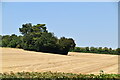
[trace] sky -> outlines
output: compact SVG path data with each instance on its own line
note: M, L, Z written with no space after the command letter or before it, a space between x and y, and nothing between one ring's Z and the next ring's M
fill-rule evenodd
M53 32L58 38L63 37L72 38L75 40L76 44L76 46L83 47L106 47L117 48L118 46L118 3L116 2L3 2L2 5L2 35L8 35L15 34L20 35L19 30L20 27L22 27L21 25L26 23L30 23L34 24L32 25L45 23L47 28L49 32Z

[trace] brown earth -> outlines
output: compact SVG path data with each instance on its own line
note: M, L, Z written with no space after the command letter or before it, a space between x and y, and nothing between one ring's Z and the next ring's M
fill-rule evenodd
M32 72L30 71L44 72L48 71L57 72L55 71L59 72L74 73L91 74L91 73L98 74L99 74L101 69L102 71L103 69L104 73L118 73L118 56L116 55L97 54L93 53L85 53L69 52L69 54L68 55L64 55L54 54L38 52L30 51L26 51L21 49L9 48L0 48L0 54L2 57L0 60L2 64L2 70L0 72L9 72L11 71L16 72L27 71Z

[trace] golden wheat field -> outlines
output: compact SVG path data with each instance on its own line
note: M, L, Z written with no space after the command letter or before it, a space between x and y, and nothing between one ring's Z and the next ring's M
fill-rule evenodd
M118 73L118 56L116 55L97 54L91 53L85 53L69 52L69 54L68 55L64 55L54 54L38 52L30 51L26 51L22 49L8 48L0 48L0 52L1 56L2 56L0 60L2 64L2 66L1 64L2 70L0 72L9 72L11 71L16 72L20 72L25 71L30 72L34 71L35 72L44 72L48 71L57 72L74 73L91 74L91 73L95 74L99 74L101 69L102 71L103 69L104 73Z

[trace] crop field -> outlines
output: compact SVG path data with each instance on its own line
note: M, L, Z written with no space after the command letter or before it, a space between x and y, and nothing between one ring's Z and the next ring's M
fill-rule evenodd
M0 73L5 72L12 72L10 71L17 72L24 72L22 71L29 72L49 72L47 71L56 72L72 73L93 74L99 74L102 69L105 72L103 73L116 74L118 73L118 55L114 55L100 54L89 53L85 53L69 52L69 54L68 55L64 55L54 54L38 52L30 51L26 51L22 49L8 48L0 48L0 55L3 57L0 60L2 60L2 68L0 72Z

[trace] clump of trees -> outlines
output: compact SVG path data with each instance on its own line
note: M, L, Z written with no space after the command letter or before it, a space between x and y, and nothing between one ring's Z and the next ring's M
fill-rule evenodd
M91 53L108 54L120 54L120 48L116 49L109 48L105 47L104 48L100 47L75 47L76 44L75 43L73 39L72 38L68 38L62 37L59 39L55 36L54 37L54 33L49 32L45 26L45 24L41 24L33 25L30 23L26 23L28 24L23 24L21 29L20 27L19 30L22 35L23 36L18 36L14 34L10 35L3 35L5 36L0 35L0 46L3 47L20 48L27 50L37 51L46 52L62 54L66 54L65 55L69 52L68 51L78 52Z
M48 52L61 54L65 54L65 55L67 54L69 50L74 49L75 45L76 45L73 39L72 38L68 38L62 37L59 39L55 36L54 35L53 33L49 32L48 31L46 27L45 28L45 24L41 24L33 25L30 23L26 23L28 24L23 24L21 29L20 27L19 30L22 35L23 36L18 36L14 34L10 35L6 35L2 36L0 35L1 40L0 42L0 46L3 47L21 48L27 50L39 51L44 52Z
M93 53L106 54L114 54L119 55L120 53L120 48L114 49L105 47L101 48L103 47L76 47L70 51L77 52L89 53Z

